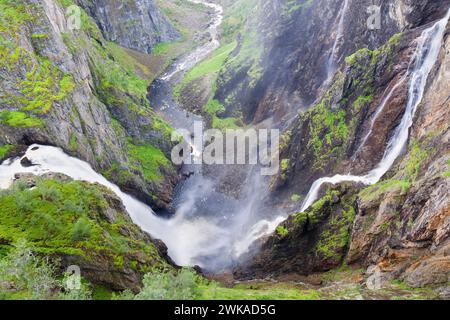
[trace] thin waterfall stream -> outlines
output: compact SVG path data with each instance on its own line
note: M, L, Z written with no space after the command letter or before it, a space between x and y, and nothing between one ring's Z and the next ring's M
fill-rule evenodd
M400 124L395 131L387 146L383 157L380 163L371 171L366 175L362 176L344 175L336 175L332 177L321 178L314 182L302 205L301 212L306 211L317 199L321 188L325 183L336 184L343 182L361 182L365 184L370 185L377 183L382 177L392 166L401 154L406 146L409 136L409 131L413 124L413 119L416 111L423 98L428 77L436 62L442 45L445 29L450 18L450 8L445 17L423 31L417 42L417 48L415 53L412 58L408 72L410 78L407 104L406 109ZM384 108L383 102L380 109ZM397 89L394 86L393 90Z

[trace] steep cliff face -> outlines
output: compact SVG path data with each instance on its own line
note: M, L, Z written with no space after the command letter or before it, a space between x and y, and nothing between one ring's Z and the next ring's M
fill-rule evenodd
M162 13L153 0L142 0L126 1L116 0L112 1L106 0L97 0L93 1L87 0L79 0L78 3L82 7L95 19L104 37L108 40L119 44L124 47L146 53L150 53L157 43L173 41L180 38L179 32L171 25L166 16Z
M122 48L105 40L94 21L83 10L81 17L81 30L69 30L64 9L74 2L64 1L64 6L55 0L5 1L0 2L1 7L1 93L0 134L1 144L7 146L28 145L34 142L59 146L68 152L85 160L128 191L155 207L167 207L171 200L171 191L177 179L175 170L167 158L170 149L169 138L171 128L152 112L146 97L148 82L138 76L128 64L135 63Z
M323 197L304 213L293 214L262 246L262 251L245 266L236 270L237 277L261 277L291 273L307 274L336 268L344 263L367 268L366 275L382 283L398 278L415 287L430 285L446 285L450 275L450 261L448 256L449 232L449 146L449 80L449 28L447 24L439 55L428 78L424 96L414 117L406 150L382 180L373 186L351 185L329 188L321 193ZM404 114L407 98L416 93L410 89L411 73L405 71L413 69L417 60L413 54L420 44L419 37L424 29L428 28L447 13L450 3L434 2L397 3L399 10L410 4L403 19L399 19L398 24L408 28L400 35L395 35L383 46L373 50L364 48L345 58L345 66L336 75L330 88L310 110L300 115L285 136L287 141L285 150L282 154L286 165L274 184L274 189L278 188L280 198L286 199L294 191L300 195L305 193L316 178L334 173L365 173L376 165L384 154L388 142ZM291 205L298 209L298 199Z
M421 1L367 1L363 0L343 1L294 1L275 0L271 1L255 1L245 20L238 41L239 45L222 69L218 79L214 98L224 106L225 111L220 114L221 118L240 115L245 123L256 123L273 117L277 123L289 121L300 110L305 110L313 105L330 85L334 74L344 62L345 57L364 47L373 50L384 44L394 35L406 29L410 29L433 20L440 14L441 6L449 2ZM368 22L371 14L368 10L372 6L380 6L381 28L374 30L368 29ZM242 11L245 6L236 0L232 5ZM233 31L233 24L228 25L225 19L225 32Z

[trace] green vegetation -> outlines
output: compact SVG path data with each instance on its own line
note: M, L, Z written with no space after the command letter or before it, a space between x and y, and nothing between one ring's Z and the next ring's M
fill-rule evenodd
M322 101L307 113L310 118L309 128L311 137L307 145L312 148L317 159L320 159L323 155L325 150L332 150L336 145L341 145L349 138L349 129L346 120L347 115L344 110L337 109L333 110L329 105L328 107L326 101Z
M39 300L43 299L62 300L87 300L91 298L91 293L89 287L85 282L81 282L79 288L71 288L67 285L71 280L73 283L73 275L65 275L61 280L56 276L57 264L52 263L47 259L35 254L32 247L24 240L19 240L14 244L9 252L4 256L0 258L0 300Z
M27 7L22 0L0 0L0 34L2 34L13 37L17 37L21 29L27 22L32 21L32 16L27 9Z
M401 193L405 193L410 189L411 185L410 181L391 179L381 181L363 190L359 193L359 197L366 202L378 199L381 196L389 192L392 192L397 190L403 192Z
M0 160L4 159L11 151L12 149L13 151L14 146L9 144L4 144L6 145L0 145Z
M108 203L108 196L110 192L106 188L77 181L60 181L37 178L35 188L29 189L20 181L14 184L11 189L1 192L0 197L0 221L0 251L10 250L10 244L26 238L36 253L42 254L75 256L88 261L98 256L112 260L119 257L128 264L130 255L137 254L144 254L148 264L159 265L165 265L153 245L139 240L140 229L131 222L125 212L117 211L113 222L105 218L107 210L111 210ZM122 230L129 230L125 234Z
M281 237L283 238L287 236L289 232L287 228L283 226L278 226L276 230L277 234Z
M356 214L354 208L351 206L347 206L337 215L333 216L329 223L329 228L322 233L316 246L316 252L323 255L326 258L340 259L344 253L342 249L346 247L350 241L351 229Z
M202 290L199 299L204 300L282 300L317 300L321 297L319 291L308 289L301 289L292 284L282 284L284 283L276 284L264 283L246 284L238 285L231 288L222 287L214 283L208 285L204 285L200 287Z
M161 169L166 168L166 169L170 168L170 162L161 150L151 145L147 144L140 145L136 145L129 143L128 146L129 155L131 164L134 169L140 170L144 174L144 178L149 182L160 182L165 178Z
M3 107L8 107L15 110L8 113L2 112L1 117L1 124L17 127L34 127L42 125L42 120L34 116L47 113L56 103L62 101L71 94L75 87L74 79L69 75L64 73L50 61L21 47L17 37L22 26L34 19L26 5L21 1L0 0L0 68L17 75L10 78L10 85L17 90L17 94L8 93L1 97L0 101ZM33 34L31 38L45 41L46 34Z
M5 110L0 112L0 123L8 126L15 127L22 127L26 128L35 127L40 127L44 123L42 119L30 116L23 112L17 111L13 111Z
M423 163L429 156L429 155L425 148L421 147L417 140L413 140L410 145L410 149L408 155L408 161L406 167L406 173L409 181L413 182L413 181L417 180L423 165Z
M288 17L290 17L290 15L299 10L306 9L310 7L313 3L313 0L306 0L305 2L301 3L300 4L298 0L290 0L286 2L283 8L283 16Z
M184 268L175 273L162 272L158 270L154 270L146 275L143 282L144 286L136 296L129 291L124 292L119 295L115 295L112 299L128 300L132 299L137 300L223 300L231 299L246 300L274 300L278 299L295 300L309 300L318 299L320 296L318 292L313 290L299 290L295 285L285 284L257 283L250 285L238 285L231 288L227 288L220 285L216 282L208 281L195 274L193 270Z
M181 83L174 89L175 95L179 94L183 87L195 80L206 75L218 73L223 66L225 61L229 56L231 52L235 49L238 42L234 41L228 44L223 45L214 52L210 58L201 62L189 71L186 75Z

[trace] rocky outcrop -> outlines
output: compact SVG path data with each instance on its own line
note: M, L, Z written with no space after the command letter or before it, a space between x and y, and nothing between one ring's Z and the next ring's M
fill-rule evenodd
M117 56L127 57L126 52L107 43L95 24L83 10L81 31L68 29L64 6L53 0L26 0L18 2L9 0L1 4L7 13L21 17L19 20L3 19L0 31L4 40L1 45L1 73L0 144L17 146L36 143L60 146L67 152L89 162L95 169L102 172L124 189L156 208L168 208L172 195L172 191L178 179L175 169L167 159L170 153L170 127L150 109L146 96L148 82L138 77L127 65L123 66ZM152 153L159 160L149 164L154 158L142 155Z
M269 276L273 277L286 276L294 274L307 275L314 272L323 272L341 266L349 246L351 228L355 217L355 186L348 185L329 189L321 200L305 212L292 215L278 227L276 233L272 235L265 241L257 255L233 271L236 278L243 279L261 279Z
M113 0L99 0L95 1L87 0L79 0L78 2L96 21L106 39L117 43L127 48L146 53L150 53L157 43L170 42L180 38L180 34L172 25L167 18L156 5L154 0L135 0L131 1Z
M54 173L48 173L39 177L29 174L17 174L13 185L10 190L5 190L0 196L2 223L0 237L0 242L4 247L25 238L35 252L48 257L60 267L62 274L70 266L77 265L81 270L81 276L93 284L105 286L112 290L122 290L129 289L137 292L140 288L143 275L154 268L171 270L175 267L167 256L167 248L159 241L153 239L134 225L120 199L111 191L101 185L75 181L65 175ZM22 219L25 212L31 219ZM2 209L8 207L8 212Z
M331 223L342 210L339 196L333 200L327 194L305 213L292 215L263 245L261 253L250 259L247 265L234 271L238 277L262 277L287 273L307 274L334 268L343 263L367 268L369 278L382 282L399 279L413 287L446 286L450 275L449 242L449 219L450 215L449 184L449 87L449 27L447 26L442 49L428 81L424 97L415 117L407 149L404 154L380 182L359 192L353 186L349 194L354 194L354 221L350 225L351 235L347 243L344 236L337 238L348 246L333 248L330 254L340 258L331 263L316 252L322 243L318 235L337 234ZM340 172L364 173L373 168L383 155L386 144L399 122L405 107L408 78L403 78L417 44L415 40L430 23L441 18L449 8L449 2L397 2L397 9L406 12L403 19L396 18L398 25L411 29L391 38L385 45L376 49L363 49L345 58L345 66L335 77L331 87L314 107L299 116L297 121L285 135L282 171L273 186L285 200L293 191L302 195L318 177ZM318 230L311 230L301 217L309 221L316 216L322 217ZM385 105L376 121L372 121L378 109ZM279 258L283 263L276 263Z

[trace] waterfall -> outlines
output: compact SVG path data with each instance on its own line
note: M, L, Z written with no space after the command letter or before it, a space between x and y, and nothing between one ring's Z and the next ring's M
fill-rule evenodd
M344 0L341 7L339 14L339 20L336 37L332 48L332 51L329 57L327 64L327 82L332 77L336 70L337 53L341 39L343 38L344 28L345 17L347 13L348 9L348 4L349 0Z
M80 180L103 185L113 191L122 201L127 211L135 224L155 238L160 239L166 244L169 250L169 254L175 262L181 265L192 265L191 258L206 252L219 250L223 243L216 240L226 232L218 226L204 219L187 220L181 215L169 220L158 217L150 207L121 191L120 188L96 172L88 163L67 155L60 149L55 147L38 145L31 145L23 156L28 158L34 165L30 167L22 167L20 158L5 161L0 167L0 189L5 189L9 187L16 173L32 173L38 176L48 172L62 173L76 180Z
M423 98L428 77L438 58L440 50L442 45L445 29L450 18L450 8L445 17L440 20L430 27L423 31L417 42L417 47L411 62L412 67L408 71L410 79L407 104L406 109L400 124L395 131L387 146L383 157L380 163L374 169L364 176L342 175L326 178L322 178L314 182L301 208L302 212L306 210L317 200L320 189L324 183L330 183L335 184L347 181L360 182L369 185L377 183L388 170L389 170L405 148L409 137L409 131L413 123L413 119L416 111Z

